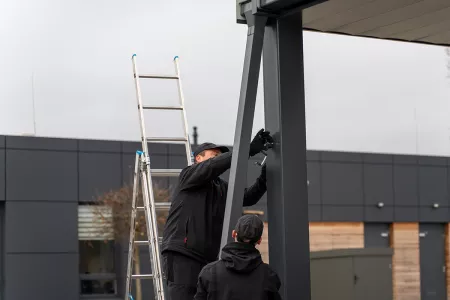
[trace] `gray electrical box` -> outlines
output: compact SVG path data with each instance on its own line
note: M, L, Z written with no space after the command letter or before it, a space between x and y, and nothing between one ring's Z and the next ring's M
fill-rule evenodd
M393 250L390 248L361 248L311 252L311 300L393 300L392 270L392 258Z

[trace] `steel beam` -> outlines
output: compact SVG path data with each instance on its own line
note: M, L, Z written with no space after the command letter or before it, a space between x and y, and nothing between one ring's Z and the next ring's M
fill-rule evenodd
M294 14L286 15L274 20L269 20L266 27L263 54L264 101L266 129L274 133L275 145L267 159L267 165L269 244L270 265L274 268L280 277L282 284L281 296L285 299L295 299L310 300L310 261L308 205L306 157L305 95L304 86L304 77L302 15L301 11Z
M247 11L246 16L248 26L248 31L244 65L241 86L236 127L230 172L222 236L221 244L221 248L227 244L231 239L231 233L237 221L242 214L244 191L247 185L247 175L249 152L253 122L260 68L265 26L267 19L265 16L256 16Z

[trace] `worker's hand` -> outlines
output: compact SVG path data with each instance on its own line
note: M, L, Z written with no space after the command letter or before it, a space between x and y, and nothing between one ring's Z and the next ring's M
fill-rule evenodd
M270 132L266 131L263 130L265 129L261 129L255 136L251 142L250 144L250 148L249 155L253 156L264 150L265 143L267 142L267 138L270 137Z

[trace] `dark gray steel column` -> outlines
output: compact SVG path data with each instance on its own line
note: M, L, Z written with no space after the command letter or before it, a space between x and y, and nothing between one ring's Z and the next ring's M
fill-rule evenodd
M266 129L274 134L275 144L267 163L269 246L270 265L274 268L280 277L282 284L281 292L283 299L293 299L310 300L310 262L307 181L306 152L305 104L302 24L302 11L274 20L270 19L266 27L263 54L264 95L265 107L265 119Z
M230 171L229 181L221 244L221 249L231 238L231 233L238 219L242 213L244 190L247 185L247 171L251 137L259 76L264 35L264 27L268 17L261 16L254 16L249 11L246 15L248 27L248 32L242 80L240 94L238 112L235 131L234 143L232 161Z

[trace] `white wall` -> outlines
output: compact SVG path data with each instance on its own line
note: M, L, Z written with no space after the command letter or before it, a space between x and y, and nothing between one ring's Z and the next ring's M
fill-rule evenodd
M20 134L33 133L40 136L127 140L137 140L139 132L130 57L137 52L141 71L167 73L172 71L172 58L179 54L190 126L199 126L200 141L212 140L218 143L231 144L233 140L246 36L246 26L235 24L235 1L210 1L207 6L198 0L184 1L167 0L163 1L73 0L17 0L1 2L0 7L0 125L0 134ZM306 32L305 37L305 72L306 76L308 148L313 149L450 155L450 79L447 79L447 57L443 48L321 34ZM157 84L143 86L145 99L168 103L176 98L175 84L168 94L169 86ZM151 127L153 135L177 135L180 124L164 126L162 122L169 119L166 115L153 116L147 127ZM260 91L256 110L254 130L258 130L264 124L262 95Z

